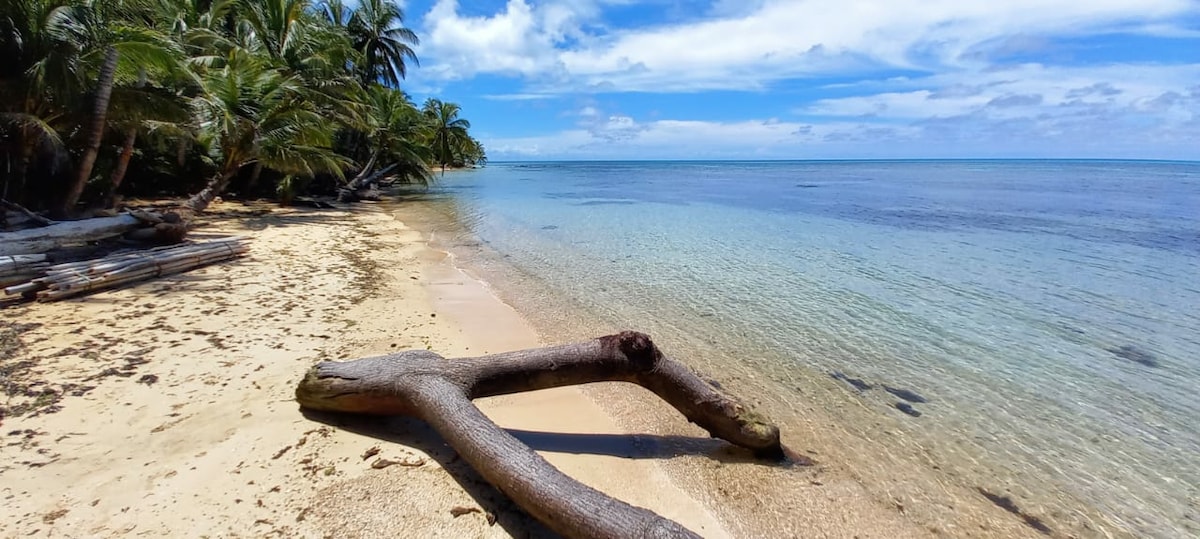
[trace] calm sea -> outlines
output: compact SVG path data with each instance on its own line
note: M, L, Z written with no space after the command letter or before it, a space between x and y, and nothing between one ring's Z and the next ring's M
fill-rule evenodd
M789 431L841 444L866 485L908 502L917 519L951 521L955 497L1005 496L1057 534L1200 537L1200 163L1101 161L883 161L877 162L602 162L492 164L485 169L447 174L433 190L463 229L443 237L552 339L588 337L611 327L649 331L667 351L729 383L733 391L750 396ZM809 423L815 415L839 423L834 436Z

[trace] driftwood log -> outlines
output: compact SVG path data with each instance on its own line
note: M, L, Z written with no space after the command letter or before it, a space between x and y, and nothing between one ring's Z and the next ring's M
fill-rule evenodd
M0 233L0 255L8 255L42 253L64 245L99 240L120 235L143 225L142 221L133 215L123 214L118 216L63 222L49 226L13 232Z
M126 235L129 239L166 244L182 241L189 227L177 214L169 212L161 215L149 212L136 211L107 217L99 217L75 221L56 222L50 226L9 232L0 232L0 256L43 253L69 245L74 245Z
M579 343L470 358L448 359L429 351L412 351L345 362L321 362L310 370L297 388L296 397L301 406L314 410L367 414L415 416L429 423L457 453L489 482L549 528L569 538L697 537L691 531L650 511L621 502L568 477L480 412L470 399L603 381L627 381L646 387L714 436L752 450L762 458L782 459L784 454L777 428L705 382L684 365L663 355L648 336L631 331Z

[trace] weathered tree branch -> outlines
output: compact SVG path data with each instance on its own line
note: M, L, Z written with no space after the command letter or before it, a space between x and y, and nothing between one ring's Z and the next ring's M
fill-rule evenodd
M18 204L6 200L0 199L0 209L5 209L13 211L36 223L41 226L49 226L57 224L57 222L37 214Z
M45 227L11 232L0 233L0 255L7 255L41 253L69 244L98 240L117 236L141 226L141 220L127 214L112 217L97 218L78 221L68 221Z
M469 358L447 359L428 351L413 351L340 363L322 362L310 370L295 392L301 406L315 410L383 415L411 415L429 422L458 453L488 481L553 530L568 537L695 537L689 530L650 511L621 502L568 477L482 414L470 401L475 398L604 381L634 382L654 392L712 435L750 449L761 457L783 458L778 429L699 378L685 366L663 355L645 334L626 332L581 343Z

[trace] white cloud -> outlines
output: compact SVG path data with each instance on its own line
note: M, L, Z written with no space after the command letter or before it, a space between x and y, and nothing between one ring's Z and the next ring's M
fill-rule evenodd
M822 99L794 111L802 115L842 117L878 116L899 120L948 117L979 113L995 118L1036 115L1059 116L1083 106L1099 107L1116 116L1135 113L1149 119L1139 105L1169 93L1187 93L1193 85L1200 84L1200 64L1179 66L1113 65L1096 67L1052 68L1036 64L1026 64L1009 69L974 73L949 73L890 83L904 90L841 98ZM1155 120L1171 122L1171 118L1163 116Z
M681 91L711 89L754 89L781 78L844 72L870 65L930 70L980 67L988 55L1040 45L1037 35L1077 35L1117 28L1158 33L1183 31L1171 22L1180 15L1200 11L1200 4L1192 0L889 0L767 0L736 5L722 0L713 5L718 17L692 23L610 32L585 27L600 13L596 0L551 0L534 4L521 0L510 0L503 10L488 17L463 17L455 0L439 0L425 19L429 35L427 51L435 70L446 78L480 73L520 74L544 89L600 89L620 91Z
M1200 139L1200 65L1192 73L1192 85L1167 90L1147 83L1097 83L1079 73L1059 83L1033 76L1028 82L982 83L977 92L961 92L939 97L928 90L885 93L871 96L823 101L803 111L813 117L804 121L756 120L721 122L672 119L641 121L629 115L605 114L591 105L579 111L579 127L538 137L483 138L493 159L643 159L970 157L1078 157L1196 159L1195 141Z
M488 94L481 96L485 99L493 101L531 101L555 99L559 97L557 94L536 93L516 93L512 94Z
M508 0L504 7L484 16L464 16L456 0L438 0L424 20L422 56L433 81L450 81L488 73L519 77L525 87L515 93L484 96L493 100L521 100L603 92L698 92L708 90L763 90L780 81L837 75L856 82L810 89L810 93L840 96L791 102L795 116L781 121L761 119L723 122L637 117L587 101L561 113L574 127L539 137L483 137L493 158L943 157L1010 156L1197 158L1195 143L1200 137L1200 65L1090 63L1073 66L1013 63L1019 58L1054 58L1058 39L1119 32L1194 38L1198 31L1181 22L1200 16L1200 1L1183 0L713 0L691 22L621 29L604 26L603 7L636 0ZM877 75L897 69L926 74L884 79Z
M555 34L559 33L556 28L546 28L546 19L541 17L523 0L509 0L503 12L490 17L463 17L458 14L457 0L439 0L426 16L428 30L422 49L433 55L435 60L428 68L438 77L448 79L466 78L481 72L530 75L546 71L554 64Z
M629 116L614 115L585 128L571 129L545 136L484 138L484 143L490 155L497 159L579 159L644 158L686 159L819 157L831 147L858 144L874 131L886 129L891 136L904 136L916 133L912 128L881 128L854 122L837 122L819 125L773 120L753 120L733 122L718 122L683 120L661 120L640 122Z

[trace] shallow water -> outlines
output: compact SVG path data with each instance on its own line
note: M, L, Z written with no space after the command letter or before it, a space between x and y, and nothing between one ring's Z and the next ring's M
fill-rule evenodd
M1200 230L1200 163L1064 161L900 161L864 162L515 163L446 175L434 192L445 212L464 228L452 238L441 238L511 298L553 338L581 337L598 328L632 327L650 332L668 351L730 380L788 427L800 428L810 407L839 421L838 443L857 445L863 484L911 502L914 518L932 523L952 518L954 500L987 491L1008 496L1051 528L1071 534L1176 537L1200 535ZM902 469L917 470L903 486L887 480ZM895 408L905 398L912 401L915 418ZM904 442L883 441L878 433L900 434Z

